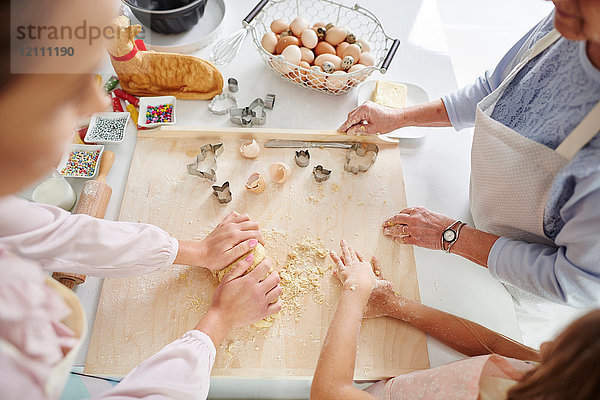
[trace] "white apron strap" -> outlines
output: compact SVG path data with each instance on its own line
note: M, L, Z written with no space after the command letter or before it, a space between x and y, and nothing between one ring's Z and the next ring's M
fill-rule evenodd
M581 150L585 145L591 141L594 136L600 132L600 102L598 102L587 115L567 137L556 149L555 151L566 159L571 160L579 150Z

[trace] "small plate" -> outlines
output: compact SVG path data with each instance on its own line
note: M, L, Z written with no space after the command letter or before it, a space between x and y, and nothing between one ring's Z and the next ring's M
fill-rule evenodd
M136 38L144 40L147 46L148 50L154 50L160 52L191 53L211 44L221 32L226 11L226 7L223 0L209 0L206 5L204 14L197 24L191 30L179 34L169 35L154 32L140 23L127 6L122 5L122 13L130 19L132 25L138 24L143 26L143 33Z
M89 145L71 144L68 151L64 154L60 162L57 167L57 169L64 177L75 178L79 178L92 179L97 176L102 155L104 149L104 145ZM93 152L99 151L99 153L93 173L85 176L73 174L62 174L61 172L66 166L72 152L77 150L83 150Z
M430 130L418 127L405 127L380 136L393 139L406 138L414 139L425 137ZM399 82L407 86L407 100L406 105L409 106L424 103L429 101L429 97L426 91L419 86L409 83ZM358 106L371 99L377 80L367 80L358 88Z
M97 143L104 144L119 143L123 141L126 133L127 127L131 118L129 112L100 112L92 115L87 132L84 139L84 142L89 143ZM98 123L99 119L111 120L115 120L120 118L124 118L126 120L121 132L117 132L118 136L120 133L120 139L113 139L106 137L101 136L97 137L92 135L92 133Z
M146 127L150 128L155 127L162 125L174 125L176 122L176 98L173 96L157 96L155 97L140 97L139 109L138 126L142 127ZM150 123L146 122L146 112L149 106L155 107L161 105L165 105L168 104L173 104L172 118L172 122L168 122Z

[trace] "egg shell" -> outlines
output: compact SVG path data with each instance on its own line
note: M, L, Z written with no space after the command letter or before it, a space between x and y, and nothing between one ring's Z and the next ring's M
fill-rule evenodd
M362 47L361 46L361 51L364 52L369 52L371 51L371 47L368 41L367 41L363 39L359 39L358 38L357 43L360 43Z
M266 187L266 183L264 179L259 173L255 172L255 173L251 174L249 178L247 179L246 184L245 186L247 190L253 193L258 194L262 193L265 189Z
M313 51L308 48L304 47L300 47L301 53L301 60L308 63L308 64L312 64L315 58Z
M354 63L357 63L361 56L361 50L359 46L355 44L352 44L347 46L343 53L342 59L343 58L347 56L351 56L354 60Z
M367 66L373 66L375 63L375 58L371 53L367 52L362 52L359 61L359 63Z
M332 45L327 42L322 41L318 43L314 50L316 56L318 56L324 54L330 54L335 55L336 53L335 49Z
M342 59L339 57L335 55L331 54L324 54L320 55L315 58L314 65L321 67L322 66L324 62L328 61L333 63L334 65L336 70L337 70L341 69L341 65Z
M336 46L336 54L338 57L343 58L344 56L343 52L350 44L346 42L343 42Z
M281 55L283 56L285 60L295 65L297 65L300 63L302 55L300 48L296 45L291 45L286 47L283 51Z
M283 163L274 163L269 167L269 171L271 179L274 183L283 183L288 179L290 172L289 166Z
M287 36L279 39L276 46L275 50L275 54L281 54L286 47L292 45L300 46L299 45L300 43L298 38L297 38L293 36Z
M348 78L346 72L342 71L336 71L331 75L327 79L326 85L328 89L334 92L340 91L348 82Z
M261 43L264 49L270 53L273 54L275 51L276 46L278 41L276 35L272 32L267 32L263 37L261 41Z
M273 33L280 34L285 31L289 29L289 25L286 20L281 19L277 19L277 20L272 21L270 27Z
M291 22L290 27L295 36L299 36L301 35L303 31L309 28L309 24L307 20L304 18L300 16L298 16Z
M328 30L327 30L326 34L325 41L334 46L339 44L344 41L347 35L345 29L344 29L340 27L334 27Z
M252 141L247 143L242 144L240 148L240 152L243 157L253 159L251 158L256 158L260 153L260 146L256 141L255 139L252 139Z
M302 32L301 37L302 44L306 47L310 49L311 49L315 48L318 43L318 38L316 32L311 29L307 29Z

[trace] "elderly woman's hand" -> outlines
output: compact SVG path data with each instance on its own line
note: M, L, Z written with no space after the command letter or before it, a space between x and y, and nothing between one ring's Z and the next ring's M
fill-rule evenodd
M414 245L436 250L442 250L441 240L443 231L455 221L448 217L431 211L422 207L411 207L403 210L387 220L383 224L383 234L393 239L396 243L403 244Z
M389 133L401 127L398 121L398 117L401 112L401 110L379 105L370 101L368 101L350 112L347 121L337 130L346 133L349 135L373 135Z

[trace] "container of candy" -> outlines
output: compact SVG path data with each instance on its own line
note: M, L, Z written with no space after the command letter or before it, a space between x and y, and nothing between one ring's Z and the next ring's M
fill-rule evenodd
M88 129L83 142L90 143L102 143L106 144L115 143L119 143L124 140L125 134L130 118L130 112L101 112L92 115Z
M162 125L172 125L176 123L176 98L173 96L159 96L155 97L140 97L139 109L138 126L151 128Z
M60 174L65 177L80 178L87 178L92 179L96 177L98 172L101 157L104 150L104 145L89 145L71 144L69 150L69 151L64 154L57 168Z

